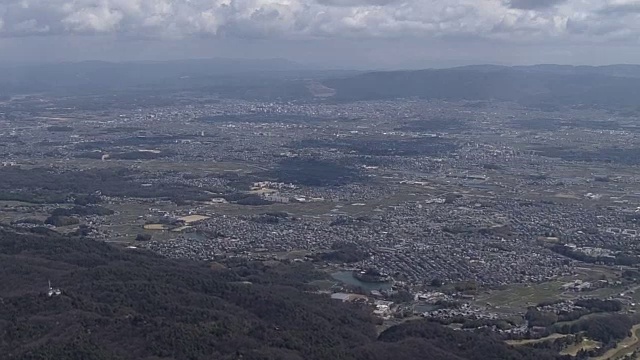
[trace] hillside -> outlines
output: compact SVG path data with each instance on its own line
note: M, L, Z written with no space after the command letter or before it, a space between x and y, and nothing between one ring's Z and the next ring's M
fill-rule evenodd
M155 103L159 95L165 96L186 91L226 98L256 100L320 100L328 102L341 102L406 98L438 99L452 101L464 100L483 101L512 101L527 105L588 105L608 107L636 107L640 100L640 65L580 66L554 65L514 66L477 65L446 69L368 72L340 70L313 70L299 64L280 59L249 60L227 59L204 59L160 62L131 62L127 63L93 62L0 66L0 98L10 98L13 94L46 93L56 96L98 94L120 95L126 99L134 96L139 99L136 106Z
M526 67L477 66L439 70L375 72L323 81L323 85L336 91L334 99L342 101L373 100L414 97L428 99L457 100L487 100L510 101L536 105L540 104L571 105L583 104L607 106L636 106L640 100L640 67L566 67L549 65Z
M417 322L391 328L377 338L372 320L365 310L331 301L328 297L312 294L304 283L315 277L313 270L304 264L297 265L250 263L239 260L223 265L169 260L135 249L120 250L104 243L52 234L17 233L12 229L0 227L0 353L3 359L214 359L437 359L555 359L553 355L530 349L516 350L493 338L450 330L433 323ZM46 293L48 279L63 291L61 295L49 297Z

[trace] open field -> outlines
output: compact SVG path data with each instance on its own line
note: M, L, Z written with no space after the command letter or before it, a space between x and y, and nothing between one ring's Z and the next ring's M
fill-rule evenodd
M296 216L319 216L327 214L333 209L334 209L337 203L327 201L323 202L301 203L278 204L278 203L269 205L253 206L242 205L227 203L223 203L212 205L206 205L202 208L214 213L234 216L237 215L255 215L262 214L266 212L285 212L290 213Z
M640 324L633 326L631 331L633 335L621 341L615 348L608 351L600 357L594 358L594 360L615 360L632 353L640 348Z
M535 305L543 301L558 299L562 298L562 292L559 287L566 281L553 281L547 283L528 285L515 285L509 286L502 290L492 290L481 294L476 297L476 302L480 305L492 307L497 311L506 312L512 312L525 311L528 306Z
M79 169L98 168L125 167L133 167L145 171L172 171L196 173L219 173L230 172L249 173L255 171L250 164L237 163L231 162L217 162L185 161L179 162L163 160L111 160L103 161L96 159L70 158L72 159L60 159L53 162L49 162L44 160L33 159L30 167L49 167L53 165ZM22 166L27 168L30 166Z
M575 344L568 347L559 353L561 355L565 355L576 356L579 351L583 350L587 351L591 350L596 349L602 345L601 343L589 339L585 339L579 344Z
M42 205L37 205L24 202L14 201L0 201L0 222L6 223L10 223L17 220L28 218L36 219L44 221L49 215L47 212L41 211ZM16 210L17 207L22 207L27 211L25 212Z
M186 216L179 218L178 219L178 220L183 221L188 224L189 224L204 220L208 219L211 217L200 215L188 215L190 216Z
M142 227L146 230L168 230L168 226L167 225L159 224L147 224Z
M555 333L548 336L542 338L536 339L511 340L507 340L506 343L513 346L518 346L532 344L539 343L547 341L552 341L557 339L566 337L567 335Z
M640 323L632 328L632 336L622 340L614 349L611 349L601 356L592 359L594 360L617 360L624 356L632 353L640 348ZM575 356L582 350L590 350L599 348L602 344L596 341L588 339L584 339L581 343L572 345L560 352L560 355L566 355ZM551 341L568 336L569 335L554 333L552 335L537 339L507 340L506 343L513 346L527 345ZM599 316L596 314L591 314L580 319L582 319L589 317ZM564 324L570 324L571 322L561 323Z
M524 312L528 306L532 306L544 301L567 299L573 299L582 296L605 297L611 296L618 293L623 289L616 287L608 287L586 292L565 292L560 288L565 283L579 279L587 281L598 277L602 275L613 278L617 278L617 274L614 270L603 267L593 267L579 270L577 276L560 278L553 281L537 284L526 285L516 284L497 290L492 290L479 294L476 298L476 304L483 306L488 306L499 312Z

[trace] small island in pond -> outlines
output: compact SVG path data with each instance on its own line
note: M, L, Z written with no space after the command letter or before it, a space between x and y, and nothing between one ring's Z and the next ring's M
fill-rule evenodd
M353 271L353 277L362 282L369 283L385 283L393 281L390 276L370 267L369 269L360 271Z

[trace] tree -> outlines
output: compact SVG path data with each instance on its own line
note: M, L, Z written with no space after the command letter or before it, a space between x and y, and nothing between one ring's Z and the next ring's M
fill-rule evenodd
M149 241L152 239L152 235L150 234L144 233L140 233L136 236L135 240L138 241Z
M52 225L57 227L74 225L79 223L79 219L69 216L49 216L45 221L46 224Z

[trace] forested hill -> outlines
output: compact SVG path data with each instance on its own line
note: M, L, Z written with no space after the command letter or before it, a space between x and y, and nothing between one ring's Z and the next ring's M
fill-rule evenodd
M0 63L0 99L11 99L12 95L45 94L56 96L102 94L117 95L120 102L135 99L135 105L158 103L160 95L167 98L162 103L171 103L170 95L187 91L196 94L226 98L275 101L312 100L327 102L341 102L405 98L436 99L451 101L465 100L482 101L512 101L532 106L588 105L592 106L636 108L640 100L640 65L580 66L551 65L515 66L475 65L455 68L400 71L313 70L303 65L280 59L248 60L228 59L203 59L182 61L117 63L95 62L4 66Z
M553 355L530 349L515 350L492 338L450 330L432 323L418 322L392 328L378 337L367 311L332 301L327 297L310 293L304 284L315 275L308 265L248 263L241 261L230 263L199 263L164 259L152 254L132 249L118 249L106 244L84 239L63 237L55 234L16 233L12 228L0 228L0 359L83 359L343 359L515 359L555 359ZM63 293L58 296L47 297L47 279Z
M559 66L549 65L526 67L475 66L447 69L407 71L372 72L349 77L337 78L323 81L323 85L335 91L333 99L345 101L408 98L438 99L447 100L487 100L512 101L527 104L575 105L580 104L607 106L636 106L640 100L640 66L585 67Z

